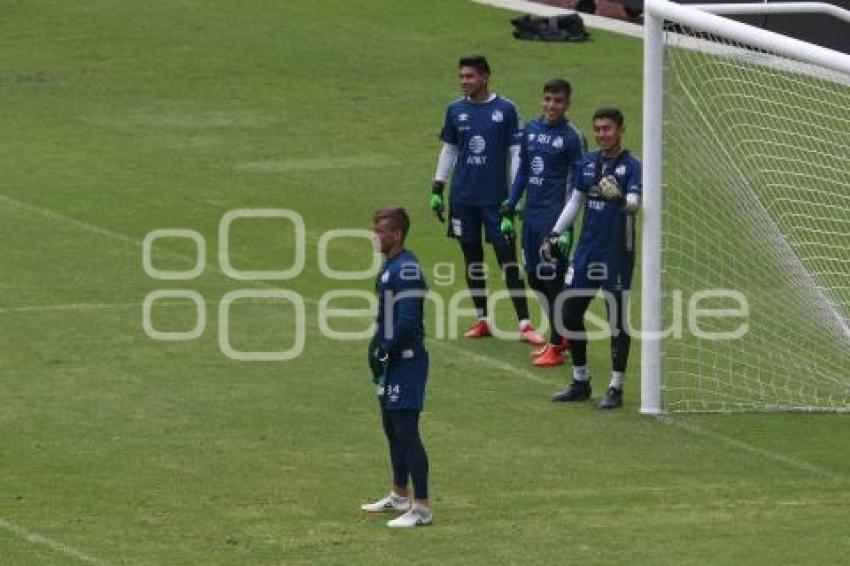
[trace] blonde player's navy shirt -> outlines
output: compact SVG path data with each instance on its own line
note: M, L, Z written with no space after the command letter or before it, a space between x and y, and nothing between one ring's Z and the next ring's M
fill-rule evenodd
M378 296L378 305L376 337L381 345L393 358L402 350L411 348L418 350L423 349L424 333L423 313L424 299L427 288L423 273L417 259L410 251L402 250L399 254L385 262L376 280L376 289Z
M520 145L522 135L519 115L515 106L511 101L494 94L487 102L475 103L463 97L448 106L440 136L441 140L458 147L458 155L451 181L450 204L483 206L499 204L508 197L509 169L509 149L511 145Z
M577 246L576 255L583 251L589 251L607 253L630 253L634 251L635 228L633 215L626 214L622 202L609 202L599 197L597 185L604 175L614 175L624 194L633 193L640 195L642 190L641 162L624 149L615 159L607 158L599 151L589 152L576 167L572 177L573 189L585 193L587 197L581 235Z
M572 123L565 119L550 126L544 118L540 117L528 123L523 134L523 141L521 151L521 162L511 192L509 205L514 208L526 189L528 193L524 214L524 221L538 225L545 226L544 230L550 230L566 204L569 191L568 179L574 167L582 158L586 149L586 141L580 132Z

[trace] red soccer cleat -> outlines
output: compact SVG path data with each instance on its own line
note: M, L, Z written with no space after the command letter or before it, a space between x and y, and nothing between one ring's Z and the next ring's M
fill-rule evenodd
M530 351L529 356L533 358L536 358L542 355L546 352L548 348L552 347L551 343L549 341L541 347ZM560 345L556 346L561 353L568 352L569 348L569 341L565 338L561 338Z
M560 365L564 363L564 356L561 347L547 343L544 347L544 352L533 360L532 364L537 367L552 367Z
M536 333L535 329L531 323L528 322L520 326L520 340L533 345L542 345L546 343L546 341Z
M549 342L545 343L542 347L533 349L534 350L529 351L529 356L532 358L536 358L540 356L545 353L545 352L549 347Z
M473 339L477 339L491 336L489 325L486 319L480 319L475 323L474 323L464 335L467 338Z

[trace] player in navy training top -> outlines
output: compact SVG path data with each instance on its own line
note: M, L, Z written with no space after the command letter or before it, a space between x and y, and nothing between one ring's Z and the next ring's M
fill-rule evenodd
M369 347L368 357L374 380L378 386L377 393L393 471L393 482L390 494L376 502L361 505L361 509L368 512L407 511L403 515L388 522L389 527L412 527L432 523L432 514L428 501L428 458L420 437L418 425L420 413L423 409L429 362L428 354L424 347L423 307L427 287L422 270L415 256L403 246L411 222L404 208L383 208L374 213L373 230L386 260L375 283L378 299L377 328ZM408 502L408 478L413 480L414 499L412 507Z
M611 331L611 349L612 373L607 392L599 404L600 408L609 409L621 406L624 375L629 355L630 339L626 326L628 301L635 259L635 217L640 207L641 191L641 164L629 151L622 148L624 125L623 115L618 109L607 107L596 111L593 117L593 128L599 150L588 154L576 167L573 174L573 194L557 222L552 234L540 251L543 256L551 255L557 247L560 236L575 221L582 206L586 203L581 234L570 271L567 276L568 287L564 308L565 327L569 334L571 355L573 363L573 379L567 388L553 396L553 401L575 401L589 399L591 392L586 356L587 344L583 319L589 305L600 287L604 292Z
M534 344L543 344L530 322L521 271L517 263L514 238L500 232L500 204L508 197L508 188L519 162L519 149L522 133L517 109L512 102L488 91L490 68L484 56L462 57L459 62L459 81L465 96L449 105L440 135L443 144L432 189L431 207L441 220L444 209L443 194L446 180L451 176L448 236L458 240L464 256L466 279L479 319L464 335L470 338L482 338L491 334L487 313L486 278L482 240L482 226L486 240L492 244L517 314L521 339Z
M539 250L553 228L566 203L571 190L569 178L573 167L583 156L586 149L586 142L582 134L565 116L571 100L571 85L565 79L557 78L544 83L542 98L543 115L526 125L521 148L521 162L508 199L501 208L502 218L501 226L503 233L514 233L513 219L520 199L527 192L522 229L522 248L529 285L544 300L551 327L550 341L534 353L534 366L549 367L562 364L566 340L558 330L560 317L555 312L557 296L561 289L569 260L569 245L563 246L560 254L553 262L541 261ZM572 240L572 226L564 236Z

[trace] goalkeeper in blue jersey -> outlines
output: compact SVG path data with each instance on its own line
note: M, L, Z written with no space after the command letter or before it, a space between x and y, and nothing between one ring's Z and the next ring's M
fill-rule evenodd
M424 345L424 298L427 287L418 259L403 246L411 222L404 208L389 208L378 209L373 216L373 232L386 260L377 278L378 308L375 334L369 346L368 358L377 390L384 431L388 442L393 476L391 492L378 501L361 505L362 510L375 513L400 512L404 514L387 522L388 527L413 527L430 524L432 520L428 491L429 461L419 433L419 419L423 406L430 359ZM413 479L413 501L411 506L408 484Z
M443 143L432 188L431 208L441 220L445 209L444 191L447 180L451 177L448 235L458 240L464 257L466 281L479 318L464 335L469 338L481 338L492 335L487 311L486 282L482 236L492 245L500 266L518 318L521 340L538 345L544 342L536 333L530 321L523 280L517 260L514 237L500 230L500 205L507 199L509 185L516 173L522 134L519 115L515 106L511 101L489 92L490 67L483 56L472 56L459 59L459 80L464 96L448 106L440 136Z
M570 271L567 275L566 299L564 303L564 326L568 333L573 367L573 379L566 389L555 394L551 399L561 402L587 400L591 394L590 376L587 365L587 344L583 319L591 301L600 288L604 291L611 333L611 350L612 372L607 392L599 404L599 408L610 409L622 406L624 377L630 348L630 337L626 327L628 299L634 265L635 217L639 210L641 198L641 164L629 151L622 148L624 121L621 111L607 106L596 111L593 117L593 130L599 149L586 155L573 172L573 193L540 252L542 257L553 257L561 244L562 235L573 225L580 211L584 207L582 230Z
M545 300L547 313L551 326L550 341L534 353L534 366L547 367L563 364L566 340L558 330L559 313L555 312L557 296L561 289L568 264L573 231L571 226L564 234L564 241L553 261L541 261L538 251L552 230L570 195L570 172L586 151L586 142L582 134L564 115L570 105L572 88L567 80L556 78L544 83L542 97L542 116L528 123L524 130L520 165L508 199L502 206L501 230L504 234L514 235L514 219L517 207L523 194L527 192L522 229L522 247L529 286Z

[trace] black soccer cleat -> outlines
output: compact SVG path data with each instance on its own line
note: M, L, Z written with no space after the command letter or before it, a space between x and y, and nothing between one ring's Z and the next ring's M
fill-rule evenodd
M614 409L622 406L623 402L623 390L614 387L610 387L605 395L599 403L598 407L601 409Z
M550 399L554 402L567 402L584 401L589 399L591 395L591 385L589 380L583 381L573 380L565 389L554 394Z

